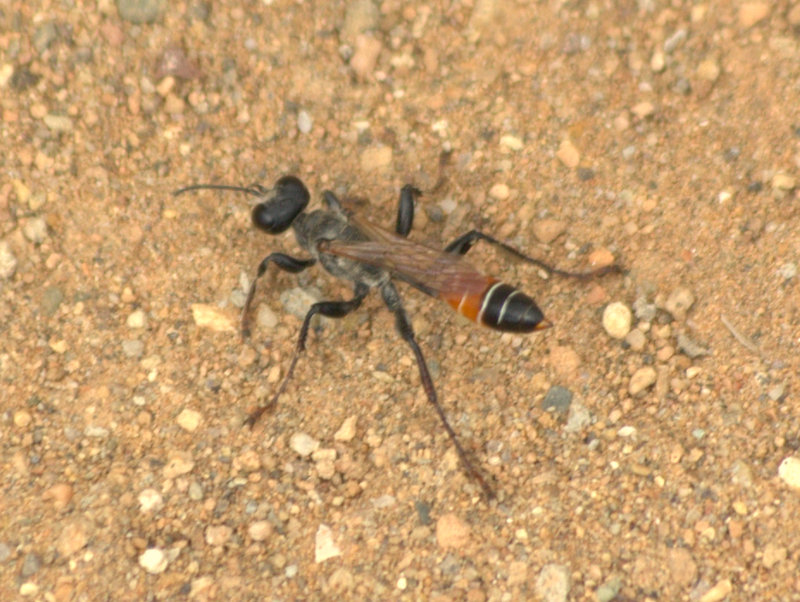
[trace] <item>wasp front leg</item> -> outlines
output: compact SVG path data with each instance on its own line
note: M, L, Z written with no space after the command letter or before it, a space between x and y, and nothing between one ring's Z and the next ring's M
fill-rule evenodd
M312 258L306 259L295 258L285 254L276 252L269 255L261 261L258 267L257 272L250 284L242 311L240 321L241 334L244 339L248 338L250 334L249 325L249 310L255 294L257 281L266 271L270 263L274 263L279 269L292 273L299 273L315 264L316 260Z
M288 370L279 388L268 403L260 406L250 414L245 421L246 425L253 427L262 414L274 407L279 397L285 390L291 378L300 355L305 349L311 319L318 314L331 318L341 318L358 309L369 291L369 287L361 283L356 284L353 299L340 301L323 301L312 304L307 312L300 330L294 353Z

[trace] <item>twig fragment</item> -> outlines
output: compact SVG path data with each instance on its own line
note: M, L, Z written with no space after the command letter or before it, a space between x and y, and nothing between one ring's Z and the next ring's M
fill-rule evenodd
M721 314L720 319L736 340L744 347L763 358L763 355L759 348L755 344L755 343L735 328L735 326L725 317L727 316Z

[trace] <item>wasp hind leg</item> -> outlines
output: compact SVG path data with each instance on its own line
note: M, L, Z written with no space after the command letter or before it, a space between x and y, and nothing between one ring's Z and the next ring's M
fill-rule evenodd
M548 273L568 277L582 279L589 279L609 273L621 273L621 268L617 264L601 267L597 269L585 272L575 272L558 269L540 260L528 256L511 246L498 240L491 236L477 230L473 230L457 238L445 247L445 252L464 255L479 241L483 241L503 250L518 259L541 268Z
M409 319L402 305L401 299L393 283L389 282L381 287L382 298L388 309L394 313L396 326L398 332L411 348L415 356L422 384L429 402L432 404L443 426L455 448L462 464L469 476L479 483L487 499L495 498L495 493L480 470L475 466L462 446L454 430L450 424L439 401L434 385L421 349L415 339L415 335Z
M369 291L369 286L360 283L356 285L353 299L340 301L324 301L313 304L309 309L304 319L289 368L279 388L268 403L260 406L247 417L244 424L253 427L262 414L274 408L278 398L285 390L291 378L300 355L305 349L306 342L311 320L317 314L332 318L341 318L358 309Z

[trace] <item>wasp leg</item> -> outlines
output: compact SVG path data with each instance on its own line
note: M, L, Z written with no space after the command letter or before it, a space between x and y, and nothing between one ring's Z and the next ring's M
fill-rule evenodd
M423 194L419 189L410 184L406 184L401 190L398 206L398 211L396 225L396 233L404 237L408 235L413 225L415 199Z
M438 399L436 391L421 349L416 341L413 329L409 319L402 305L401 299L396 289L392 283L388 282L381 287L381 292L385 305L395 314L396 329L411 348L416 358L422 384L428 399L436 411L445 430L450 438L467 473L478 482L487 498L491 499L495 498L495 493L482 474L471 461L450 424Z
M282 253L272 253L261 261L258 267L256 275L251 282L242 311L240 321L240 326L243 340L250 336L249 323L249 310L253 300L256 289L256 284L258 280L266 271L270 262L274 263L278 267L283 270L292 273L298 273L315 264L316 260L312 258L308 259L301 259L292 257Z
M475 243L481 240L493 245L512 255L513 257L541 268L551 274L581 279L589 279L609 273L622 273L620 265L614 264L585 272L574 272L558 269L540 260L527 256L513 247L477 230L473 230L457 238L445 248L445 252L465 255Z
M278 390L267 404L260 406L249 415L244 423L252 428L261 415L275 406L277 400L284 391L293 374L299 356L305 349L305 345L310 325L311 319L317 314L332 318L340 318L345 316L358 308L369 291L369 287L361 282L356 285L353 299L342 301L324 301L313 304L309 309L302 324L294 353L288 370Z

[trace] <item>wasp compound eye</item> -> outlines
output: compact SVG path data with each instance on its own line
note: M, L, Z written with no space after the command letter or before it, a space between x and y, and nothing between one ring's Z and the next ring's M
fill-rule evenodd
M253 223L260 229L269 234L278 234L288 229L294 220L307 206L310 198L309 192L305 185L297 178L293 176L284 176L277 181L268 201L257 204L253 209L251 214Z

